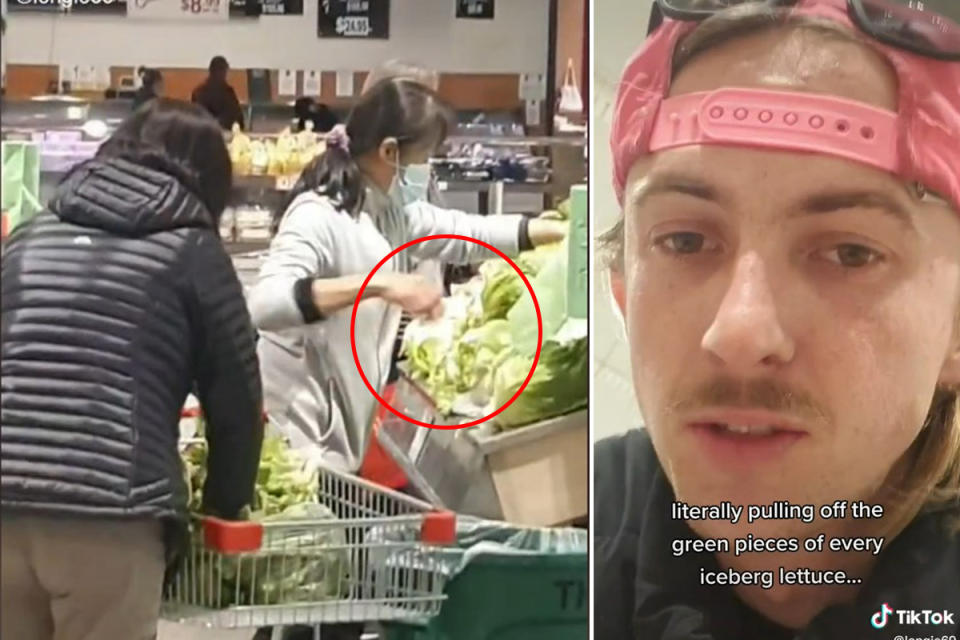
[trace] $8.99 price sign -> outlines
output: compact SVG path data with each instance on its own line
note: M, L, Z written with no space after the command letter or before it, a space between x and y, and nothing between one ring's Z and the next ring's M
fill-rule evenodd
M220 12L220 2L226 0L181 0L181 10L183 13L196 14L216 14Z

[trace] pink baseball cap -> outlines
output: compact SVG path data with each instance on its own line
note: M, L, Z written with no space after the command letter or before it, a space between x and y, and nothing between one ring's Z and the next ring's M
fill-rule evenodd
M618 91L611 137L614 166L614 186L621 206L628 172L638 158L653 152L689 145L712 144L828 154L868 165L919 183L941 195L960 212L960 64L922 56L865 38L866 42L882 53L895 69L899 80L898 112L840 97L794 91L739 88L735 87L668 97L672 68L669 62L679 41L696 28L698 23L666 19L626 65ZM826 18L855 29L845 9L845 0L799 0L790 10L792 14Z

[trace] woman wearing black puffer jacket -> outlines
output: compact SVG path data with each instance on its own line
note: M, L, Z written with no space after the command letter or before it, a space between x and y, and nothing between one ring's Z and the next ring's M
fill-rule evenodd
M0 638L28 640L144 640L155 637L164 571L180 548L188 494L177 449L179 415L188 391L196 387L206 418L210 465L203 493L205 511L227 518L235 517L251 499L262 439L262 401L253 330L239 282L219 237L218 220L225 206L231 182L231 165L218 123L196 106L157 98L126 121L90 161L78 167L61 186L47 210L13 233L3 251L2 272L0 487L2 566Z

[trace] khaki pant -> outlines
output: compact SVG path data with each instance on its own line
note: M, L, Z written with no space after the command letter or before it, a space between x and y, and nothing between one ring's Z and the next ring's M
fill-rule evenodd
M2 555L0 559L0 637L4 640L151 640L156 637L165 561L161 523L157 521L105 521L29 516L4 512L0 528Z

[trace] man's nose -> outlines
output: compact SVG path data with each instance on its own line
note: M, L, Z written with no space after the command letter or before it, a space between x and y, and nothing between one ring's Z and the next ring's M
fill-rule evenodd
M702 338L702 347L717 357L727 366L745 374L756 373L757 369L791 361L794 355L795 344L782 325L773 291L762 259L753 252L740 257L735 266L732 279L711 325Z

